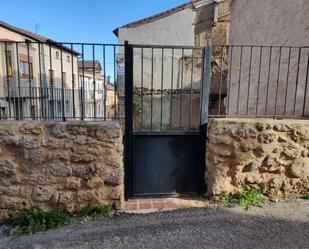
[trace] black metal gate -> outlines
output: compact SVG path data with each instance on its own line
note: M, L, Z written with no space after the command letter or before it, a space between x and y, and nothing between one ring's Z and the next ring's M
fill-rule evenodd
M187 194L200 194L204 192L205 153L208 100L211 69L210 61L211 49L211 42L206 48L196 47L162 46L131 45L126 42L125 47L125 188L126 198L140 196L153 196Z

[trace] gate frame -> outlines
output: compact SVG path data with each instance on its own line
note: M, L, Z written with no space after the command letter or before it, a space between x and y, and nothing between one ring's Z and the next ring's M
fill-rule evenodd
M125 196L125 200L127 200L133 196L133 160L134 146L133 123L133 51L133 46L127 41L124 42L125 66L125 115L124 154L124 170L125 174L124 178ZM202 74L201 85L200 108L199 143L200 144L198 153L200 157L200 163L197 174L196 193L197 195L201 195L205 193L205 169L207 131L209 98L211 79L211 67L212 45L212 40L207 40L207 46L203 48Z

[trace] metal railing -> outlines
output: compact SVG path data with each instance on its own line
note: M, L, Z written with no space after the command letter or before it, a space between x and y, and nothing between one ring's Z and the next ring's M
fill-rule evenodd
M213 74L210 94L209 117L227 117L225 116L248 117L302 118L309 116L308 75L309 65L309 47L305 46L301 47L297 46L261 46L239 45L213 45L213 51L212 70Z
M124 108L124 76L125 63L124 59L125 49L124 45L92 43L19 42L0 42L0 120L23 120L111 120L123 118ZM270 117L303 118L309 116L308 75L309 67L309 47L286 46L212 45L212 74L209 97L208 117ZM133 56L131 63L133 69L134 129L139 130L196 130L199 124L201 84L204 76L203 65L205 57L205 47L136 45L131 45Z
M118 86L123 77L122 67L124 67L122 46L114 44L74 43L34 42L17 42L5 41L0 43L0 120L59 120L63 121L72 120L113 120L120 119L118 95Z
M133 130L137 132L178 131L198 131L200 122L200 92L203 75L203 68L204 48L188 46L159 46L137 45L131 45L132 49L133 79Z

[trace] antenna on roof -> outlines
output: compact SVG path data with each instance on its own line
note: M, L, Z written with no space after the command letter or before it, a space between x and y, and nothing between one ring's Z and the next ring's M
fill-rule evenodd
M38 34L38 29L42 27L41 26L40 24L35 24L35 34Z

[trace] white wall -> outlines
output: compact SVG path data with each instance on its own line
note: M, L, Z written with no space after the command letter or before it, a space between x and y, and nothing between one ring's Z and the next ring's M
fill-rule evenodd
M167 45L181 45L194 46L194 27L195 13L190 7L160 19L156 20L152 22L129 28L119 28L119 43L123 44L126 39L131 43L138 44L144 44Z

